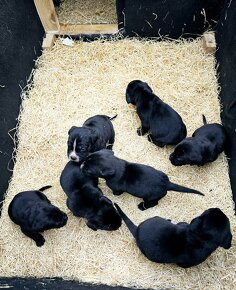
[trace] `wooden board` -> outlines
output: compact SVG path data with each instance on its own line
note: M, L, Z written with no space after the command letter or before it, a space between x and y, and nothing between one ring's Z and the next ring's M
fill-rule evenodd
M46 33L58 33L60 29L60 25L58 19L53 2L52 0L34 0L35 5L41 21L43 26Z
M64 34L108 34L112 34L118 32L118 25L116 24L82 24L78 25L68 24L60 24L60 31L59 33L63 35Z

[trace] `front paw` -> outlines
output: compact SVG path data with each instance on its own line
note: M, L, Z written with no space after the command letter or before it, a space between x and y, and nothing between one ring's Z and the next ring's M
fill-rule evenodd
M137 134L140 136L144 135L143 134L143 131L141 127L140 126L137 130Z
M140 202L142 203L138 204L138 208L142 211L146 210L144 203L145 202Z
M121 195L123 192L119 191L113 191L113 194L117 196Z
M39 239L35 241L35 242L38 248L39 247L40 247L44 245L45 241L45 240L43 237Z
M96 223L89 221L86 223L88 227L94 231L97 231L98 227L97 229L97 225L94 224Z

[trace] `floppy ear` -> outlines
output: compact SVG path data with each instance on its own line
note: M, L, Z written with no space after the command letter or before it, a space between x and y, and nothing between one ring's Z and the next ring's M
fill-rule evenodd
M77 128L76 126L72 126L68 132L68 136L69 135L71 134L73 130Z
M190 229L195 232L200 231L202 229L203 223L203 219L200 215L200 217L195 218L191 221L190 225Z
M90 138L92 144L93 144L97 141L98 137L98 136L95 132L91 131Z
M115 172L115 170L111 168L103 168L100 172L102 177L107 177L113 175Z

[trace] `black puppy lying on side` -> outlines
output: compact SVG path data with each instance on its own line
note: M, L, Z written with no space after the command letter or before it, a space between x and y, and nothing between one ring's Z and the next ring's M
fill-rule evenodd
M82 173L80 168L80 164L75 162L69 161L62 172L60 179L60 183L64 191L67 195L67 205L74 215L78 217L84 217L87 221L87 226L93 230L101 229L102 230L114 230L118 229L121 225L121 219L119 215L113 205L111 201L103 195L102 191L97 186L98 182L98 178L94 178L87 176Z
M103 115L96 115L86 120L82 126L83 127L76 127L74 126L69 130L68 147L67 153L70 160L77 162L83 161L87 157L89 153L97 151L104 148L112 149L115 137L115 132L111 120L113 120L117 115L111 118L107 116Z
M149 131L148 140L158 146L162 147L165 145L175 145L185 138L187 132L186 127L181 118L179 114L171 107L167 104L162 101L159 97L154 94L152 90L148 85L148 84L139 80L134 80L129 83L126 90L126 101L136 106L137 113L141 121L141 127L137 129L138 135L143 135Z
M114 195L119 195L125 192L129 193L144 200L138 206L141 211L157 205L159 200L166 195L169 190L194 193L203 195L201 192L170 182L168 176L164 173L149 166L136 163L131 163L115 157L112 150L103 149L90 155L81 166L83 172L89 176L96 177L101 177L105 179L108 186L112 190Z
M185 164L194 165L203 165L209 162L215 161L220 153L224 150L226 143L227 139L226 132L223 126L219 124L215 123L211 124L207 124L205 116L203 114L203 121L204 125L196 130L195 131L192 136L185 139L176 146L174 151L169 158L172 164L176 166L187 165Z
M231 246L232 235L230 229L230 222L226 215L218 208L211 208L205 211L199 216L193 219L190 224L183 222L176 224L171 223L171 221L157 216L146 220L137 227L124 213L116 203L115 205L117 209L136 241L137 245L143 254L151 261L159 263L174 263L181 267L186 268L198 265L207 259L208 256L220 246L228 250Z
M48 198L41 192L49 188L52 186L46 186L36 191L27 191L18 193L13 199L10 204L8 210L8 214L12 221L21 227L21 231L27 236L34 240L37 246L39 247L43 245L45 241L44 237L39 233L46 230L63 227L67 222L67 215L63 212L57 207L51 204Z

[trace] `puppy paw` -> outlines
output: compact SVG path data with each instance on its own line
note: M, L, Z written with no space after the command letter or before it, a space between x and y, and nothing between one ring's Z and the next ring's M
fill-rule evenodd
M44 245L45 241L46 240L42 237L43 238L35 241L38 248L39 247L40 247Z
M143 131L141 127L137 129L137 133L140 137L141 136L143 135Z
M113 144L110 144L106 146L106 149L112 150L113 146Z
M145 205L144 207L144 202L140 202L142 203L138 204L138 208L143 211L146 210Z
M123 192L117 191L113 191L113 194L117 196L121 195Z

